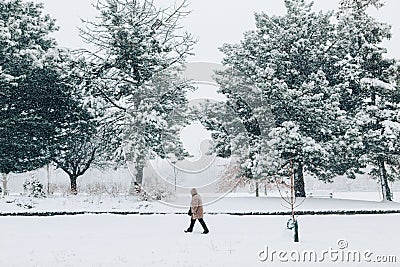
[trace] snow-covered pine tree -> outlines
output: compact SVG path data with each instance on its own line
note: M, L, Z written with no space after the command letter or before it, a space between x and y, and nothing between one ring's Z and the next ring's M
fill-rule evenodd
M41 182L35 175L36 174L32 174L29 178L27 178L23 184L23 188L25 192L25 194L29 197L39 198L43 198L46 197L46 193L45 193L43 184Z
M341 68L337 78L342 81L341 106L347 113L349 122L342 143L347 148L345 153L358 160L357 166L373 166L370 174L374 177L378 177L382 188L382 193L385 200L392 200L389 184L398 174L398 168L400 161L400 122L399 118L400 110L399 88L396 80L398 76L398 66L395 61L384 57L386 50L382 45L382 41L390 37L390 25L378 21L367 13L367 9L371 7L380 8L384 4L379 0L342 0L337 14L338 22L338 38L336 46L338 57L342 59L337 66Z
M191 53L194 42L192 36L180 30L180 21L189 13L185 11L187 4L185 0L180 5L169 8L158 8L151 0L105 0L98 3L96 7L100 14L97 21L86 21L87 28L82 30L82 38L95 47L97 51L85 51L85 55L90 61L86 69L88 79L94 81L98 86L92 90L92 95L102 98L107 111L104 120L117 130L122 141L121 150L128 160L135 164L135 171L131 186L131 193L134 185L141 184L143 177L143 169L148 159L157 155L164 158L171 153L175 154L178 159L187 155L183 149L179 136L179 130L189 122L186 92L193 89L190 82L182 79L181 71L187 56Z
M254 100L250 103L256 107L254 109L242 98L238 95L231 94L226 102L210 103L205 103L195 112L196 116L207 130L211 132L211 136L214 140L212 150L217 156L231 159L231 169L236 171L227 173L227 178L231 179L235 177L239 180L248 182L252 184L256 182L256 196L258 196L258 184L268 182L269 178L264 167L260 167L261 154L265 154L266 144L262 143L266 140L263 136L271 127L271 117L265 115L265 108L263 108L262 98ZM227 79L225 84L228 83L233 87L238 86L235 82L240 82L236 77L224 75ZM223 79L222 74L215 79ZM229 95L226 91L225 95ZM220 84L224 83L221 80ZM240 86L247 86L242 84Z
M240 44L232 45L225 44L221 49L225 56L223 63L228 69L218 73L217 81L222 87L221 92L231 99L243 99L260 117L271 116L274 123L272 129L260 129L268 132L261 138L263 142L257 141L266 152L258 154L259 167L266 172L272 172L276 175L292 160L294 165L295 173L295 192L297 197L305 197L304 179L303 175L304 171L326 181L333 177L332 167L334 156L332 145L341 128L340 125L343 114L339 108L339 96L337 86L329 80L330 73L335 62L334 56L331 52L331 47L335 39L334 25L331 23L332 13L312 12L312 4L302 0L284 0L287 12L284 16L269 16L264 13L255 14L256 24L256 30L246 32ZM237 81L235 86L231 81Z
M56 48L56 41L49 35L57 29L52 18L43 14L43 5L17 0L0 1L0 86L1 90L0 99L0 172L6 174L13 172L24 172L41 167L50 162L51 158L56 154L63 140L63 135L65 131L65 125L75 120L74 111L76 103L71 97L69 87L64 84L57 70L57 66L60 59L59 54L60 50Z
M97 168L102 169L108 167L110 167L115 164L115 160L111 158L109 152L110 146L115 145L110 139L113 133L109 131L106 127L97 125L93 118L86 120L83 116L80 122L77 122L71 125L72 127L66 136L58 155L52 159L56 163L56 167L61 169L69 176L71 188L70 189L72 194L78 194L77 179L86 173L89 168Z
M65 131L62 145L58 153L51 159L56 163L56 167L61 169L70 177L71 191L72 194L77 194L78 190L77 185L77 180L80 176L84 175L89 168L93 167L102 169L107 167L116 166L120 163L119 158L115 158L114 152L118 147L118 138L114 129L109 125L103 122L105 114L101 101L94 101L96 99L88 93L91 87L96 86L85 79L84 75L81 70L81 66L86 64L82 58L75 58L72 52L68 51L62 55L62 61L58 67L59 71L64 83L71 87L72 96L76 103L75 115L76 119L65 125Z

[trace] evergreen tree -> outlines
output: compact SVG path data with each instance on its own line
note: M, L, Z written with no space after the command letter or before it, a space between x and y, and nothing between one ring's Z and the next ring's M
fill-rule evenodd
M398 115L399 111L399 89L396 79L398 75L398 68L395 61L384 57L386 50L382 45L382 41L390 37L390 26L378 21L366 13L369 7L379 8L383 6L382 2L378 0L371 1L363 0L341 0L338 15L338 32L337 53L341 60L338 65L341 69L336 78L342 81L341 105L348 115L348 125L343 143L350 149L346 149L346 153L352 155L358 162L359 167L372 166L371 175L379 178L382 188L382 193L385 200L392 200L389 184L397 176L400 159L399 149L400 127Z
M157 8L151 0L136 1L107 0L98 3L96 7L100 14L97 21L87 22L87 27L82 32L82 38L97 48L97 52L86 51L85 56L91 61L86 66L85 70L88 80L95 81L97 87L92 89L92 95L97 96L103 100L104 106L107 110L104 120L113 125L122 141L120 151L127 159L135 164L135 176L132 181L131 190L134 185L141 184L143 177L143 169L147 160L157 155L164 158L172 153L181 158L187 155L179 139L179 130L189 122L187 107L186 91L193 89L189 82L181 78L181 71L187 57L191 52L194 41L190 35L179 31L181 19L186 16L186 1L176 7L164 9Z
M232 172L233 176L244 181L256 180L256 184L263 180L269 180L269 176L265 167L260 163L261 155L266 153L265 148L266 135L272 124L271 117L267 116L265 112L265 105L261 98L251 100L252 107L238 94L228 94L227 86L224 86L225 94L229 97L226 102L211 103L207 103L201 106L195 113L197 117L206 129L211 132L211 136L214 142L211 150L217 154L217 156L231 159L232 167L238 171ZM225 81L225 85L228 84L232 87L238 87L236 77L223 74L224 77L229 78ZM223 79L222 75L216 79ZM258 192L256 187L256 196ZM224 83L220 80L220 84ZM252 106L256 107L253 110ZM247 86L242 84L240 86Z
M333 169L334 155L333 145L337 136L341 131L342 113L339 107L340 96L337 84L329 78L334 67L335 59L332 48L335 38L335 27L330 21L333 13L316 13L311 10L312 5L303 0L285 0L287 12L284 16L269 16L264 13L255 14L256 30L246 32L240 44L223 46L221 50L225 55L223 62L229 69L219 73L217 79L222 88L221 92L227 95L228 99L239 99L258 114L262 121L273 121L272 127L263 129L266 133L260 137L252 136L253 142L259 144L250 155L254 155L258 162L250 166L278 175L284 166L293 161L295 172L295 192L297 197L305 197L304 179L303 175L304 171L328 182L334 175ZM237 110L237 114L247 109L243 106ZM272 116L269 120L262 116ZM260 154L260 149L268 150Z
M33 175L26 179L23 185L24 190L26 195L30 197L38 198L42 198L46 197L46 193L45 193L43 185L38 178L34 175Z
M51 158L56 154L63 140L65 125L76 119L74 111L76 104L71 97L69 87L65 85L57 70L60 59L60 50L56 48L56 42L49 35L57 29L52 18L42 13L43 5L29 2L25 3L19 0L0 1L0 4L0 125L0 172L6 174L13 172L24 172L39 168L50 162Z
M63 55L63 60L58 67L60 75L64 81L71 89L71 96L76 104L75 111L76 119L65 124L65 132L62 144L58 152L52 159L56 163L56 167L61 169L70 177L71 189L72 194L78 194L77 180L80 176L84 175L88 169L92 167L99 168L111 167L111 165L117 166L119 158L109 151L116 151L118 144L118 137L115 137L116 131L106 123L102 121L105 115L101 102L97 101L93 96L88 93L95 84L91 81L87 81L81 71L81 66L85 64L81 59L76 59L72 53L68 52Z
M71 190L72 194L78 194L77 182L78 178L86 173L86 171L93 167L99 168L110 167L114 160L109 156L107 149L113 143L108 139L111 135L106 129L96 125L92 118L86 118L82 117L80 122L74 123L74 127L65 138L64 144L61 148L59 154L53 158L53 160L58 168L62 169L70 177Z

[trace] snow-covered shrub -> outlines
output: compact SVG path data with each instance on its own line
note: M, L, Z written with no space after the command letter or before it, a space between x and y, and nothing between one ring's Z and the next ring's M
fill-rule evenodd
M256 192L256 186L258 182L258 189L266 191L271 191L275 190L275 185L274 180L269 178L255 179L248 178L241 175L241 172L239 164L233 164L228 167L229 168L218 176L217 191L220 192L236 191L238 189L247 189L248 193L252 194Z
M87 185L85 190L88 195L106 195L114 197L116 197L120 195L125 193L127 187L120 183L114 182L94 182L96 183L91 183Z
M116 197L126 192L126 186L124 186L120 183L114 182L110 182L106 184L105 185L105 190L106 194L112 197Z
M27 200L29 199L20 199L16 201L15 200L15 204L19 207L26 209L31 209L35 207L34 203L31 199Z
M147 201L148 200L153 199L158 200L167 199L173 195L174 194L173 190L166 185L165 181L161 181L156 178L152 177L151 177L144 179L144 180L142 188L143 189L139 195L139 199Z
M66 183L50 183L49 186L49 195L53 195L62 196L64 197L70 194L70 185Z
M23 185L24 190L26 195L30 197L41 198L46 197L46 193L45 193L43 184L41 183L39 179L34 176L36 175L32 175L30 178L26 179L26 180Z
M104 192L104 186L103 184L99 182L94 182L96 183L91 183L87 185L85 190L88 195L102 195Z

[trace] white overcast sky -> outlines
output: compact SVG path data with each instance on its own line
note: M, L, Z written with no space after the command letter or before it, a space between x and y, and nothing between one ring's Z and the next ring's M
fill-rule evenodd
M283 0L191 0L190 7L192 12L187 19L183 22L186 29L195 35L198 40L195 50L196 55L190 58L190 62L203 61L219 63L223 55L216 49L224 43L237 43L242 37L244 31L254 28L254 21L253 12L265 11L268 14L283 14L285 10ZM91 3L97 0L34 0L34 2L43 2L45 5L45 11L57 20L60 30L55 36L61 46L73 48L79 48L84 46L79 37L77 27L82 25L79 19L94 19L96 12ZM385 44L388 49L388 56L400 58L400 52L397 45L400 41L400 20L399 16L400 6L400 0L386 0L386 6L378 11L371 10L371 13L380 20L388 23L392 25L392 39ZM331 10L337 7L338 0L315 0L315 10ZM169 2L173 2L173 0L159 0L164 4Z

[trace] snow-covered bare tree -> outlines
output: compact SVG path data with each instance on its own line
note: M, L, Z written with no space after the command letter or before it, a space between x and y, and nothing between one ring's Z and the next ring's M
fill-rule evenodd
M107 111L104 118L105 122L117 129L122 142L120 152L124 154L128 160L134 163L135 171L131 186L140 185L143 178L143 169L147 160L157 155L164 158L172 153L181 158L187 155L180 141L179 130L189 122L186 92L193 89L189 81L183 79L181 73L187 56L191 54L194 41L191 35L182 31L180 24L181 20L188 14L186 0L176 6L165 8L157 8L152 0L107 0L99 1L95 7L100 12L96 21L86 21L86 28L82 29L82 38L95 47L97 51L84 51L83 55L88 59L89 63L85 67L87 79L97 84L90 94L103 100L104 107Z

